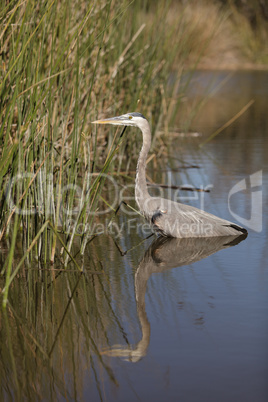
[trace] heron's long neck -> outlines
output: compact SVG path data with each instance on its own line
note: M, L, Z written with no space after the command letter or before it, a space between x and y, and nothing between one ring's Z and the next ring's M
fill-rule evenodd
M141 211L143 211L142 207L145 200L150 196L148 192L146 181L146 161L148 153L150 149L151 143L151 134L149 124L146 120L146 126L142 129L143 141L143 145L141 151L139 155L137 166L135 186L135 198Z

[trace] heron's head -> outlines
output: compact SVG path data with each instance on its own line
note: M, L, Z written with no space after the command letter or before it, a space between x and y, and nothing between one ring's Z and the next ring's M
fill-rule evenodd
M118 126L120 125L125 126L133 126L137 127L142 128L145 123L146 122L147 122L146 118L140 113L136 112L132 113L128 113L120 116L99 120L98 120L91 122L94 124L110 124Z

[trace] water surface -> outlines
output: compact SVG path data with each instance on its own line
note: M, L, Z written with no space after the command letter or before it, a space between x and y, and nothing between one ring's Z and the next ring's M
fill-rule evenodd
M0 326L0 354L1 399L59 400L156 401L266 401L268 397L268 346L267 342L268 326L267 213L267 187L268 120L267 113L268 73L236 73L226 79L228 73L222 72L212 73L202 72L196 74L187 94L189 102L198 102L206 92L211 95L190 128L203 135L196 137L183 138L175 135L170 144L166 172L160 172L150 165L148 172L154 181L176 185L186 184L210 189L210 193L163 191L166 196L182 196L182 201L205 209L224 218L236 221L231 212L244 219L250 219L252 208L252 190L263 190L263 210L255 211L256 219L262 218L262 232L250 229L247 239L205 239L173 241L156 241L154 236L142 242L146 236L137 225L143 220L134 215L130 233L115 239L108 235L99 236L88 245L84 259L85 274L44 271L36 264L21 272L10 290L10 302L6 314L1 313ZM198 145L241 110L252 98L256 101L241 117L201 149ZM257 172L262 172L262 186L251 189L249 176ZM228 207L228 195L232 188L246 178L246 189L233 194ZM126 228L129 216L121 213L116 222ZM196 165L191 169L177 169L183 164ZM105 273L92 275L91 270Z

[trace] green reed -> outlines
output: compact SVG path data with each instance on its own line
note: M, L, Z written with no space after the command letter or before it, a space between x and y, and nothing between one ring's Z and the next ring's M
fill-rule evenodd
M93 213L98 209L100 199L109 204L101 195L105 186L105 174L124 171L127 176L133 158L137 157L140 141L132 136L116 137L114 131L106 127L99 130L89 123L100 115L109 116L137 110L142 111L149 119L155 129L173 118L177 109L176 92L173 96L171 103L164 88L173 65L181 76L189 42L182 13L174 25L168 23L171 2L159 1L157 5L140 1L118 1L104 0L96 2L58 2L54 0L38 2L30 1L9 2L0 12L1 29L0 34L1 57L0 98L1 121L0 136L0 240L10 241L11 246L5 263L0 272L5 276L4 305L7 301L9 286L21 266L36 257L39 261L54 263L56 258L66 267L70 260L74 261L72 249L76 237L80 243L80 253L84 254L87 243L94 233L90 228L95 218ZM18 238L22 239L23 259L17 252ZM87 228L86 233L78 234L77 229L81 223Z

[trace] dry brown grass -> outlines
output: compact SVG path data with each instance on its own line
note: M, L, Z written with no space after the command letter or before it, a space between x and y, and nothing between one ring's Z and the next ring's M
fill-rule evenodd
M268 36L268 26L264 19L260 19L258 25L253 29L247 17L230 1L227 6L222 6L222 4L213 0L207 0L199 1L193 0L183 4L179 2L173 3L168 14L167 23L175 26L177 25L179 30L184 32L184 36L187 40L184 44L188 51L187 60L186 65L191 68L198 63L198 68L213 69L224 69L267 68L268 56L268 50L267 46Z

